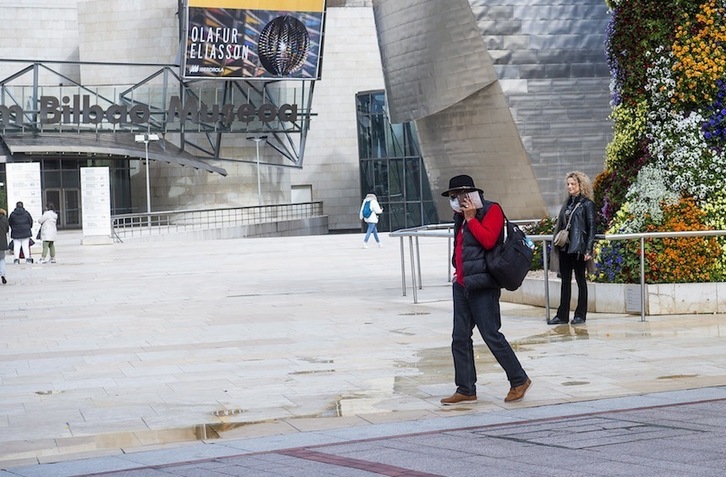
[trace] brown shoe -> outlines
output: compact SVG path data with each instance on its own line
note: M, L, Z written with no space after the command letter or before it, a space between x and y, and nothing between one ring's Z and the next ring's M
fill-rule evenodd
M476 395L466 395L456 392L451 397L443 398L440 402L444 405L449 405L456 404L464 402L474 402L478 399Z
M508 403L521 401L524 397L527 390L531 387L532 383L531 379L528 378L524 384L511 388L509 392L504 401Z

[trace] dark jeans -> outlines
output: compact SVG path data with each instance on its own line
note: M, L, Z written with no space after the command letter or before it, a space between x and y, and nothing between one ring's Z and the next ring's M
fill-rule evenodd
M585 275L586 263L582 255L578 254L570 254L560 251L559 256L560 275L562 280L561 285L561 299L556 316L563 320L569 320L569 316L571 296L571 288L572 274L574 270L576 282L578 287L578 296L577 305L574 315L586 319L588 300L588 290Z
M524 384L528 378L510 345L504 336L499 330L501 326L501 319L499 302L500 290L495 288L476 290L470 292L457 283L453 283L453 318L452 351L455 373L455 383L457 387L457 392L466 395L475 395L477 377L474 359L474 349L472 340L473 330L476 326L489 349L497 361L505 371L508 379L512 387Z

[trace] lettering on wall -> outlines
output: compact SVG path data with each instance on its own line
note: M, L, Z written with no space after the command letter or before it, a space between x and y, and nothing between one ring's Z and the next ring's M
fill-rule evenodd
M152 115L149 106L144 104L127 105L123 104L113 104L105 108L97 104L91 104L91 95L74 95L60 98L49 96L40 96L37 123L41 125L78 124L96 125L103 123L122 125L127 124L140 125L148 123ZM165 112L166 123L190 121L194 123L219 123L228 128L235 121L246 123L257 121L269 123L274 121L287 122L296 122L298 118L298 104L284 104L279 107L269 103L258 106L247 103L239 105L227 104L208 105L193 98L188 98L183 104L179 96L172 96ZM30 118L35 112L27 112L17 105L8 106L0 105L0 126L6 127L12 124L24 127L26 118Z

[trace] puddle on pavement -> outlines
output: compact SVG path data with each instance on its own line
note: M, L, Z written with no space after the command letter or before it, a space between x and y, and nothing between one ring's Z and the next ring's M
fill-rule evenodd
M289 372L288 375L299 375L320 374L329 374L334 373L337 371L334 369L323 369L321 370L311 370L297 371Z
M205 440L219 439L226 433L241 428L265 422L274 422L273 420L257 422L204 424L186 428L114 433L94 436L85 444L78 444L78 437L68 438L74 440L73 452L94 451L104 449L113 449L136 448L143 446L149 446ZM64 439L57 439L59 449ZM81 450L79 446L86 447Z
M662 380L669 379L682 379L695 378L699 376L698 374L693 374L691 375L672 375L660 376L655 379L659 379Z
M410 368L417 369L421 374L414 376L396 376L393 392L402 394L415 396L419 393L418 388L423 385L439 384L445 382L453 381L453 364L450 346L417 351L414 357L418 358L415 362L399 361L394 365L399 368ZM535 335L518 340L514 340L509 343L515 351L523 351L534 345L589 339L589 334L586 328L563 325L548 329L545 333ZM475 360L478 374L502 371L498 364L481 339L475 332L474 340Z
M217 417L232 416L240 414L247 412L246 410L242 409L226 409L222 410L214 411L212 414Z
M343 417L372 412L387 412L380 407L381 403L398 395L409 396L421 396L421 386L453 382L453 367L450 346L446 346L418 351L413 357L413 361L395 361L394 366L400 369L415 369L419 373L394 375L380 382L377 387L366 393L354 393L338 396L322 412L310 415L296 415L293 419L336 417ZM102 449L114 449L225 438L244 428L262 424L275 424L278 418L258 421L236 422L220 422L198 425L187 428L134 432L126 432L94 436L80 449L74 445L73 452L96 451ZM666 321L636 322L605 329L601 327L592 333L599 339L636 338L647 338L663 336L677 337L681 334L715 337L721 337L719 320L710 320L704 319L679 323L677 328ZM546 332L511 341L512 347L518 352L537 345L591 339L590 332L583 326L560 325L548 328ZM481 340L479 335L475 333L476 366L480 374L501 371L493 357ZM225 409L212 412L216 418L239 418L248 411L244 409ZM301 361L317 364L334 365L334 360L311 357L299 357ZM299 375L337 372L333 365L324 369L291 373ZM660 375L661 380L695 378L699 375ZM581 386L591 384L586 381L566 381L562 386ZM36 391L40 395L56 394L61 391ZM396 333L407 334L407 330L395 330ZM62 445L63 439L58 439L58 447ZM488 384L480 381L480 385Z
M326 359L314 357L298 357L299 360L302 361L314 364L333 364L334 360L330 359Z
M565 342L577 340L586 340L590 338L588 330L584 327L575 327L567 325L558 325L543 333L509 342L515 351L523 351L528 350L528 346L544 344Z

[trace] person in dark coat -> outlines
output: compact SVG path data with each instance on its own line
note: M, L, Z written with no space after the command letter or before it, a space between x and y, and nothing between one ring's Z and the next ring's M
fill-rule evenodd
M14 263L20 263L19 254L22 251L27 263L32 263L29 250L32 233L33 219L30 213L24 207L23 202L20 201L16 203L16 208L10 215L8 220L11 231L11 237L13 240L13 252L15 256Z
M0 278L3 284L7 284L5 265L6 265L5 258L6 252L8 249L8 240L9 224L6 210L1 208L0 209Z
M586 280L586 269L592 272L594 268L593 251L596 230L595 221L595 206L593 200L593 188L590 180L587 175L579 171L572 171L566 175L566 184L568 196L561 208L555 229L554 234L566 228L569 220L570 224L567 244L563 248L553 246L552 261L552 271L559 271L561 278L561 287L560 302L556 316L546 322L550 325L567 324L569 320L571 293L571 283L573 270L578 288L578 299L572 322L573 325L585 324L586 320L588 300L588 292Z
M487 255L503 237L504 214L499 204L484 200L482 190L475 187L473 179L467 175L458 175L449 180L449 189L441 195L449 198L454 214L454 247L452 259L456 272L453 282L453 326L451 347L454 364L456 390L454 394L441 400L442 405L453 405L463 403L471 403L477 401L476 388L477 375L475 365L475 354L472 338L474 327L478 329L486 345L505 372L511 387L504 401L508 403L521 401L533 383L522 367L512 348L501 331L500 287L488 270L486 260Z

